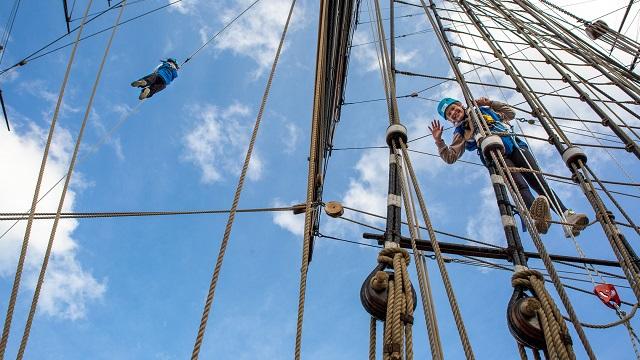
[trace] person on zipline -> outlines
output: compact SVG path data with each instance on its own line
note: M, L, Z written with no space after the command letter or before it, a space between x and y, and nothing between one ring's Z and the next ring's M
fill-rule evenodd
M141 100L152 97L156 93L166 88L178 75L177 71L179 66L176 60L172 58L169 58L165 60L161 60L161 64L150 74L142 78L131 83L131 86L143 88L138 98Z
M513 172L512 175L517 185L518 190L525 202L535 222L536 229L543 234L547 233L550 223L551 217L549 200L545 194L553 197L552 201L559 207L567 222L572 224L570 231L575 237L586 227L589 221L585 214L577 213L567 208L551 189L543 176L539 173L540 169L535 159L528 148L527 144L512 133L509 123L515 116L515 111L507 104L482 97L476 100L483 118L492 132L499 133L511 133L511 135L500 135L505 148L504 160L509 167L516 167L529 168L537 172ZM450 145L446 145L442 138L443 127L438 120L434 120L428 128L433 136L440 156L446 163L453 164L462 156L465 150L474 150L478 149L474 134L475 125L470 118L469 113L457 99L445 98L439 102L437 109L440 116L452 123L455 127L452 141ZM539 196L535 200L529 187L534 189ZM481 161L486 165L485 160L478 150ZM571 236L570 232L564 231L567 237ZM555 207L553 211L558 212Z

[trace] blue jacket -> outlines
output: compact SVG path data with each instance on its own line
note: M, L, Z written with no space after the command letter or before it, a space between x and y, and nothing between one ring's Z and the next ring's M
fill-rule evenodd
M156 73L162 78L165 84L165 85L169 85L174 79L178 77L178 75L177 71L170 63L166 61L162 61L162 64L156 69Z
M509 126L503 122L500 116L490 108L483 106L480 110L491 132L511 132ZM500 135L505 148L505 153L507 156L512 153L516 146L520 148L528 148L528 145L514 135ZM466 141L465 146L465 150L474 150L478 149L475 139L472 138ZM464 125L462 124L455 128L454 133L457 133L463 137L465 132Z

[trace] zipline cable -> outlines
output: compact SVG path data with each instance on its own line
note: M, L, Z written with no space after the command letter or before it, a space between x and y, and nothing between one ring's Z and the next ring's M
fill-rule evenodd
M230 21L221 29L211 37L181 63L181 66L185 64L189 61L198 53L210 43L215 39L228 28L237 20L253 7L253 6L257 4L260 0L256 0L253 2Z

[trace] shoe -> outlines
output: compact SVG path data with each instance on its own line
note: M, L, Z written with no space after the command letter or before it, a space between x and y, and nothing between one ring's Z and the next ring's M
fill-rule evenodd
M550 226L551 215L549 203L546 197L542 196L538 196L533 202L529 210L532 218L534 219L534 223L538 233L542 234L546 234Z
M142 90L139 96L139 100L143 100L147 98L149 96L151 89L147 87Z
M580 213L576 213L572 210L568 209L563 214L565 218L565 222L572 224L563 226L565 234L565 237L569 238L572 236L578 236L582 230L584 230L589 223L588 217L584 214Z
M132 88L133 87L143 87L147 85L145 80L137 80L131 83Z

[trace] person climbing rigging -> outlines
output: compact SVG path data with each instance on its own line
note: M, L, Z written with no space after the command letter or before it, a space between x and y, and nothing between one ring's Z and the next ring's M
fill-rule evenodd
M535 221L535 226L539 233L545 234L549 229L551 217L549 201L545 194L553 197L552 201L559 207L567 222L572 224L570 229L564 228L566 237L576 236L586 227L589 221L585 214L577 213L567 208L550 188L544 177L539 174L540 169L526 143L514 135L508 122L516 116L513 108L507 104L482 97L475 100L483 119L492 133L499 133L505 148L504 160L509 167L516 167L529 168L537 172L512 172L518 190ZM444 98L439 103L437 109L440 116L452 123L455 128L451 144L447 146L442 138L443 127L438 120L434 119L428 128L433 136L440 156L446 163L453 164L462 156L465 150L477 150L478 146L474 137L475 131L475 124L470 118L469 111L465 109L460 101L450 98ZM530 189L531 187L539 196L534 199ZM481 160L486 165L485 160L478 150ZM555 207L554 212L559 213Z
M161 60L161 64L150 74L142 78L131 83L131 86L143 88L138 98L141 100L151 97L158 92L166 88L174 79L178 77L178 72L179 66L177 62L174 58L169 58L165 60Z

